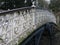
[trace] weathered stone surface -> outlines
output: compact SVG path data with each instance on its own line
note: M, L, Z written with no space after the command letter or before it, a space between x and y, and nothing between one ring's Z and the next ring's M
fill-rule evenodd
M55 19L54 15L46 10L34 9L32 8L31 10L27 9L27 11L23 10L18 12L18 11L10 13L6 13L4 16L3 13L1 17L0 15L1 19L0 17L0 38L3 40L0 40L0 45L3 45L1 44L6 45L13 45L17 44L23 40L37 28L42 25L46 23L47 22L52 22L56 23L56 19ZM3 42L2 43L2 41L3 41Z

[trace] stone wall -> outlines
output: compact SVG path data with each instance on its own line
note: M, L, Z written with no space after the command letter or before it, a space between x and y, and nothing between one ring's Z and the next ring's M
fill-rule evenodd
M29 35L36 29L40 26L48 22L52 22L56 23L56 20L54 15L46 10L42 10L34 8L30 7L32 8L27 7L29 8L25 8L15 9L3 12L0 13L0 45L17 45L21 42Z

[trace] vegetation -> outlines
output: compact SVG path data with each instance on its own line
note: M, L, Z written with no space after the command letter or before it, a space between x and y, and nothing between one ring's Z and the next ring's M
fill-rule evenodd
M44 9L48 9L48 5L49 5L47 1L43 0L38 0L38 4L40 8Z
M55 13L60 11L60 0L51 0L51 2L49 6L50 10L51 8L54 13L55 11Z
M29 6L33 5L32 4L31 0L27 0L25 4L25 0L0 0L0 9L4 9L4 10L17 8Z

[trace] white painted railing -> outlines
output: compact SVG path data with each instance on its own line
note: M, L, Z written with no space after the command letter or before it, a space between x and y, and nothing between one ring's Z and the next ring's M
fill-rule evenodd
M46 23L47 22L52 22L56 23L56 19L55 19L54 15L46 10L42 10L31 7L29 8L30 7L27 8L26 6L25 8L15 9L3 12L0 13L1 17L0 15L0 45L17 45L21 42L30 34L37 28L42 25Z

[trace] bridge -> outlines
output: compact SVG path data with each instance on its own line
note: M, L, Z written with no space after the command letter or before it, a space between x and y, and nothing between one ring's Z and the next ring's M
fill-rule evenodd
M36 7L24 7L24 8L18 8L18 9L8 10L8 11L2 11L2 12L0 12L0 45L27 45L32 43L30 43L31 41L30 42L28 41L29 39L34 39L34 38L32 38L32 37L36 37L36 40L37 40L37 37L39 38L39 37L41 37L41 36L37 36L37 35L40 35L39 33L42 33L42 32L40 32L42 30L42 31L45 30L45 28L46 28L47 30L51 30L50 28L53 28L50 26L50 28L49 29L45 27L49 27L49 25L51 25L49 22L52 22L54 26L57 26L55 25L56 24L56 19L53 13L48 11L48 10L44 10ZM39 43L36 41L36 44L35 45L38 45ZM42 25L45 25L45 26L42 26ZM32 37L30 36L33 35ZM48 22L49 24L47 24ZM31 38L29 38L29 37L31 37ZM32 45L34 45L33 43ZM49 32L52 33L49 31ZM29 43L26 42L29 42ZM34 36L34 35L36 35ZM25 40L27 40L25 41ZM41 28L42 27L42 28ZM27 37L28 37L28 38Z

